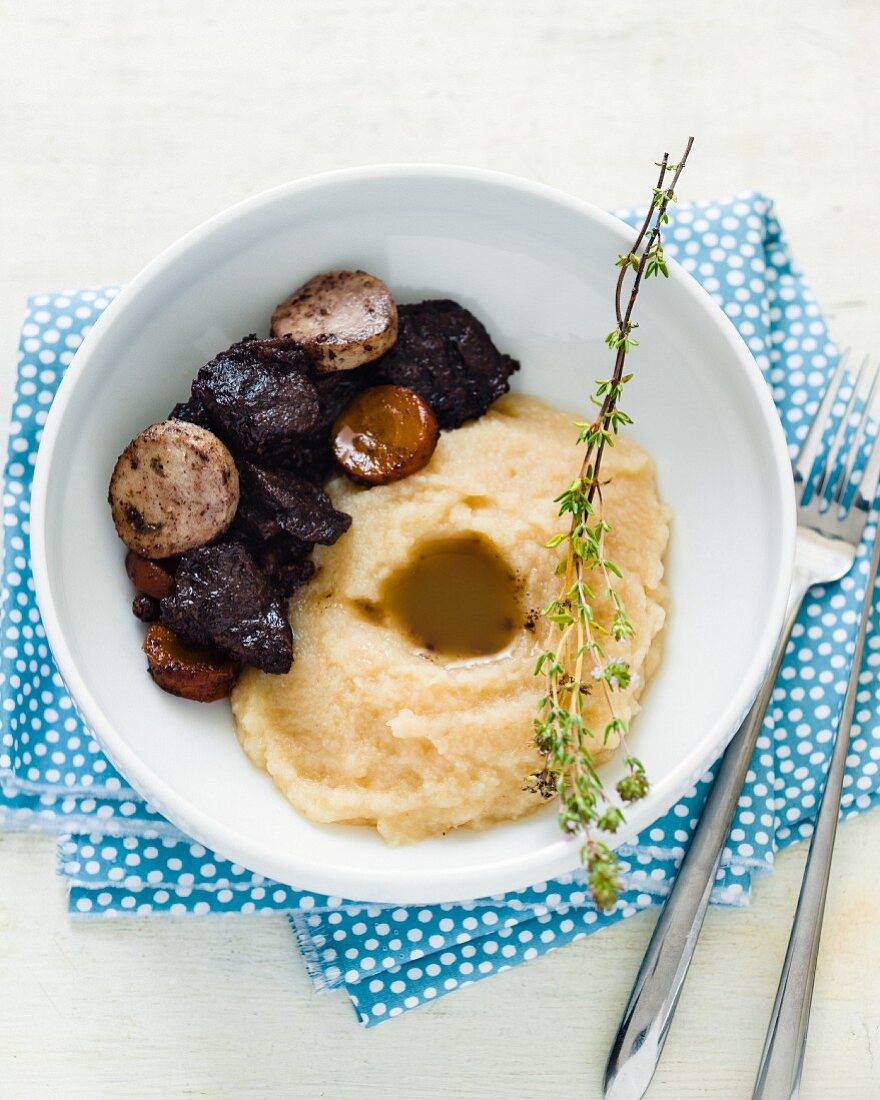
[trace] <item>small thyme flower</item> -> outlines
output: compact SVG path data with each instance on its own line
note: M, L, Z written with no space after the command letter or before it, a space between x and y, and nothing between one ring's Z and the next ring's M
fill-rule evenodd
M535 719L535 743L544 765L526 780L526 787L544 799L558 798L558 821L564 835L581 840L581 857L595 904L604 910L613 906L618 897L620 864L610 847L594 835L598 831L613 835L625 821L623 810L609 796L596 769L592 748L615 737L624 748L627 772L615 788L624 804L644 797L650 786L643 764L627 750L627 723L616 711L615 695L635 682L628 661L609 656L600 639L608 636L618 643L633 636L634 628L614 583L623 576L618 566L606 556L605 545L610 526L604 518L600 471L605 448L612 445L619 430L633 422L618 403L631 374L623 374L627 353L638 345L632 314L643 279L669 275L663 250L662 229L669 221L668 206L676 201L675 189L694 140L690 137L679 164L670 164L667 153L658 164L660 174L647 215L630 250L617 256L618 275L615 292L616 324L604 340L616 357L611 377L598 381L591 401L599 409L593 421L577 423L577 445L585 448L579 473L555 500L561 517L568 518L568 529L548 540L548 549L564 548L557 571L563 579L559 595L542 611L551 638L537 660L535 674L543 678L544 688ZM602 692L610 717L601 730L589 729L584 714L585 703L596 690ZM611 625L599 623L593 605L600 596L611 602ZM623 307L623 289L628 274L632 277L627 304Z

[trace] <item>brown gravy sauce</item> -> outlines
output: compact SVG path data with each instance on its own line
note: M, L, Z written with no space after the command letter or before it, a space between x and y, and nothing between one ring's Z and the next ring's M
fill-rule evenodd
M517 578L492 542L476 533L421 542L415 547L412 558L387 579L381 591L380 604L361 607L362 614L376 622L390 621L418 646L439 656L458 659L485 657L504 651L523 624Z

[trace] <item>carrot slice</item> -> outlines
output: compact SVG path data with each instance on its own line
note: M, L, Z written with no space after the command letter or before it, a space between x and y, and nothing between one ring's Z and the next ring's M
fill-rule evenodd
M431 458L437 443L439 432L437 421L429 405L413 391L401 386L383 385L364 390L344 409L334 424L331 443L335 457L344 471L352 480L369 485L387 484L405 478L425 466Z
M229 695L236 680L238 666L218 651L187 646L171 631L160 623L153 623L148 630L142 648L147 657L150 675L158 686L173 695L199 702L213 702Z

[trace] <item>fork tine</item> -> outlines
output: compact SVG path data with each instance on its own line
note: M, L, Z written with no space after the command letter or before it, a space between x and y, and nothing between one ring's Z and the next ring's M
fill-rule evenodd
M852 481L859 454L861 450L867 428L871 417L880 377L880 361L871 372L871 380L858 423L853 434L849 449L842 469L837 479L831 498L834 503L842 504L847 488ZM867 365L867 358L863 366Z
M866 465L862 472L851 506L857 505L865 511L869 512L874 502L880 480L880 430L875 435Z
M833 405L845 374L850 350L846 349L841 355L832 377L819 405L805 437L798 455L793 465L796 483L806 484L812 471L830 416Z
M818 480L817 496L819 500L825 499L835 471L842 444L860 392L863 376L869 361L867 355L858 368L844 411L839 421L830 446L825 456Z

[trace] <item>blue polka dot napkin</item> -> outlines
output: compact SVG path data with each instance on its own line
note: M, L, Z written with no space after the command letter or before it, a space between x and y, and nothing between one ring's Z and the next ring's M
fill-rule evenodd
M386 907L309 894L265 879L189 840L134 793L110 764L80 719L52 661L34 599L28 554L28 500L38 438L59 381L79 344L118 288L34 296L27 307L11 424L4 496L5 555L0 613L0 826L59 832L58 867L68 885L71 912L108 917L129 913L205 914L280 911L287 914L317 989L345 988L363 1024L370 1025L551 950L654 904L665 895L710 787L709 774L671 811L623 849L625 891L611 913L597 913L578 873L512 893L454 905ZM753 872L771 868L777 848L809 835L843 695L873 530L869 525L854 571L840 583L809 595L795 630L738 809L712 899L721 904L745 904ZM676 207L667 248L709 291L736 325L768 379L793 451L803 434L837 354L812 296L795 265L769 199L751 192L726 200ZM880 800L880 695L875 678L880 656L880 591L861 678L843 799L844 817L867 809ZM632 223L638 212L621 211Z

